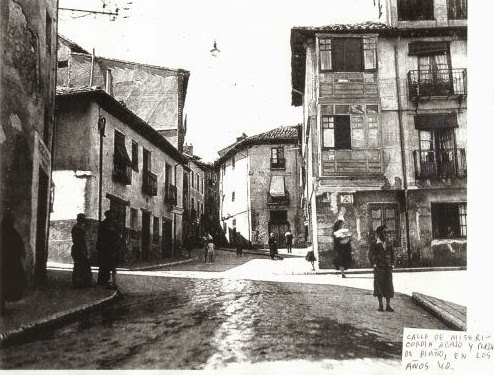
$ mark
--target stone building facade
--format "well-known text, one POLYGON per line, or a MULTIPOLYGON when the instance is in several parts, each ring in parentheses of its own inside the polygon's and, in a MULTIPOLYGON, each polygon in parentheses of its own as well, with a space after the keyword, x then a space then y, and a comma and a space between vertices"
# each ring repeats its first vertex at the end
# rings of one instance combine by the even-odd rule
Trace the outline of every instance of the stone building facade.
POLYGON ((266 247, 268 241, 269 233, 274 233, 281 247, 285 246, 284 235, 289 228, 294 236, 294 245, 299 246, 304 244, 303 225, 300 213, 300 172, 301 163, 299 147, 299 126, 288 126, 274 129, 264 133, 248 137, 244 136, 237 138, 237 142, 220 151, 220 157, 216 164, 219 171, 219 219, 229 244, 234 244, 237 238, 241 240, 245 246, 266 247))
POLYGON ((104 217, 103 213, 108 209, 116 211, 120 229, 125 241, 125 246, 121 255, 122 263, 130 263, 143 260, 148 261, 177 257, 181 254, 183 201, 182 193, 183 169, 184 160, 182 154, 153 128, 104 90, 93 88, 60 88, 57 95, 58 116, 58 128, 55 144, 53 175, 55 190, 50 236, 51 260, 57 262, 71 262, 70 252, 71 242, 70 230, 78 213, 84 213, 89 221, 88 246, 92 263, 96 262, 96 241, 98 224, 104 217))
POLYGON ((15 229, 23 239, 26 256, 23 260, 29 286, 33 286, 35 281, 44 279, 46 275, 47 247, 47 237, 50 208, 51 172, 55 109, 57 14, 57 0, 7 0, 0 3, 0 19, 2 54, 0 60, 1 89, 0 154, 0 222, 8 209, 13 215, 15 229))
POLYGON ((466 2, 453 0, 423 1, 424 7, 409 6, 413 1, 392 0, 387 2, 386 23, 371 23, 293 28, 291 36, 292 54, 292 105, 304 107, 303 153, 307 183, 304 187, 305 216, 314 249, 319 252, 320 268, 331 267, 333 258, 332 223, 342 218, 354 236, 355 266, 368 267, 367 252, 378 225, 386 224, 390 230, 399 265, 466 265, 466 128, 467 111, 466 90, 466 2))
POLYGON ((70 87, 97 86, 103 88, 121 102, 169 140, 172 145, 181 151, 186 133, 186 121, 183 113, 190 73, 182 69, 174 69, 96 56, 64 37, 60 36, 58 46, 58 85, 70 87))

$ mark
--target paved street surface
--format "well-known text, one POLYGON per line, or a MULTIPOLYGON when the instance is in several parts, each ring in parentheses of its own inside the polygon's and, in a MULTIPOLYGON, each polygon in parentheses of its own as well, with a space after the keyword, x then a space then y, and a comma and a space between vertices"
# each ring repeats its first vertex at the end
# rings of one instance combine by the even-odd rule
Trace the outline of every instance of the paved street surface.
MULTIPOLYGON (((179 266, 182 270, 148 272, 140 276, 130 273, 120 275, 119 284, 125 297, 103 310, 89 314, 82 319, 26 344, 2 348, 0 359, 3 369, 220 369, 283 370, 354 369, 358 372, 369 366, 381 373, 389 369, 398 369, 400 364, 403 327, 416 327, 432 329, 447 329, 444 325, 415 305, 407 295, 399 295, 394 299, 395 313, 381 313, 376 310, 376 300, 368 290, 336 285, 241 279, 244 270, 252 265, 279 271, 288 267, 286 261, 272 261, 266 258, 252 260, 242 266, 237 266, 253 257, 237 258, 234 253, 220 252, 214 264, 205 264, 199 261, 179 266)), ((335 275, 320 275, 327 278, 335 275)))

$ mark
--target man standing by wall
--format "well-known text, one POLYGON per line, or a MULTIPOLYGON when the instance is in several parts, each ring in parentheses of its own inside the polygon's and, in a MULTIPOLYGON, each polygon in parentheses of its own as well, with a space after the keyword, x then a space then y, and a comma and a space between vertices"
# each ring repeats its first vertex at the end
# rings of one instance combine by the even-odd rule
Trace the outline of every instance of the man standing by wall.
POLYGON ((97 244, 96 246, 98 254, 98 267, 99 265, 98 279, 97 283, 100 285, 107 285, 107 288, 116 289, 116 275, 117 257, 119 253, 119 248, 122 242, 116 228, 115 217, 114 212, 108 209, 105 213, 105 220, 100 225, 98 232, 97 244), (110 283, 110 273, 112 281, 110 283))

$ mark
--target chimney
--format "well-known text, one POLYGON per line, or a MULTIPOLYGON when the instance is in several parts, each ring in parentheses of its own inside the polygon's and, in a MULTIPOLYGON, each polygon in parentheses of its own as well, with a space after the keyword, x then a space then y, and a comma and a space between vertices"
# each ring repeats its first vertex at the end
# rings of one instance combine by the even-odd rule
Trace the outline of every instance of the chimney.
POLYGON ((239 142, 248 137, 247 136, 245 133, 242 133, 242 135, 236 138, 236 141, 239 142))
POLYGON ((194 145, 185 143, 183 146, 183 152, 190 155, 193 155, 193 146, 194 145))

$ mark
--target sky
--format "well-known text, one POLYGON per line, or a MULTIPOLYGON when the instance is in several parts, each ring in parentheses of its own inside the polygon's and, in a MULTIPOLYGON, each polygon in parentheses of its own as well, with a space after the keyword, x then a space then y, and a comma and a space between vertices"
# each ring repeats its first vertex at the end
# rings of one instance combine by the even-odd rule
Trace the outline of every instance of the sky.
MULTIPOLYGON (((291 107, 291 66, 290 29, 296 26, 319 26, 329 24, 378 20, 378 12, 371 0, 207 0, 105 0, 107 4, 104 10, 112 10, 118 5, 121 15, 111 22, 109 16, 80 16, 83 14, 61 10, 59 14, 59 32, 87 50, 94 48, 97 56, 109 57, 172 68, 186 69, 191 72, 185 106, 188 128, 185 142, 193 144, 195 154, 207 161, 212 161, 218 157, 218 151, 232 143, 244 132, 250 136, 281 126, 295 125, 303 121, 301 107, 291 107), (220 53, 218 57, 211 56, 210 51, 215 40, 220 53)), ((102 10, 103 0, 60 0, 59 7, 83 9, 102 10)))

